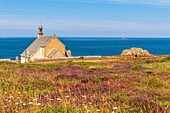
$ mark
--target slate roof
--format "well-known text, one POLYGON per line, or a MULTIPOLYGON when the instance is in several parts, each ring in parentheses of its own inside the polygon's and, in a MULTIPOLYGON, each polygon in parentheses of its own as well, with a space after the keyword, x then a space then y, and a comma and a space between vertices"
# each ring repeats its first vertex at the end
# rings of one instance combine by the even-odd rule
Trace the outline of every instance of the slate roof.
POLYGON ((58 50, 55 49, 53 50, 52 51, 47 57, 51 58, 58 50))
POLYGON ((26 56, 26 54, 30 56, 34 54, 39 48, 45 46, 50 42, 53 37, 54 36, 44 36, 40 38, 37 38, 24 52, 20 55, 22 56, 26 56))

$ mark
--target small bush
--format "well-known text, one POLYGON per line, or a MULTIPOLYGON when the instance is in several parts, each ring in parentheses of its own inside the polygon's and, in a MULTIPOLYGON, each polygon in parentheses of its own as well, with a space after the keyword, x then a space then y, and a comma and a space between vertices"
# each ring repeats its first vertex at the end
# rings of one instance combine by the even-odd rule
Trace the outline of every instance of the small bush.
POLYGON ((153 73, 153 71, 151 70, 146 70, 145 73, 149 75, 152 75, 153 73))
POLYGON ((85 58, 82 56, 79 58, 82 60, 85 58))
POLYGON ((153 89, 162 88, 167 88, 167 86, 166 82, 161 80, 162 79, 154 78, 152 79, 150 79, 148 83, 148 86, 153 89))
POLYGON ((170 56, 169 56, 165 58, 160 60, 160 62, 165 62, 170 61, 170 56))
POLYGON ((38 113, 72 113, 76 111, 74 110, 73 109, 68 107, 69 108, 65 108, 61 106, 59 107, 54 106, 56 107, 50 108, 41 108, 38 113))
POLYGON ((82 78, 81 83, 85 83, 85 84, 89 82, 89 80, 87 79, 83 79, 82 78))

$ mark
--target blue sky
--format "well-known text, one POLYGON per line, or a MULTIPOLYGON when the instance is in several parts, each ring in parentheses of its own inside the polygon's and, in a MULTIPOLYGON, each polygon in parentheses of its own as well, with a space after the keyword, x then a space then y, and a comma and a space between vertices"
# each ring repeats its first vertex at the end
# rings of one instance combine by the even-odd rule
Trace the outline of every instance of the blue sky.
POLYGON ((0 37, 37 37, 37 27, 41 22, 44 27, 44 35, 51 35, 55 34, 60 37, 65 37, 63 36, 71 37, 84 36, 82 37, 91 36, 97 36, 104 37, 102 36, 111 37, 170 37, 170 0, 0 0, 0 37))

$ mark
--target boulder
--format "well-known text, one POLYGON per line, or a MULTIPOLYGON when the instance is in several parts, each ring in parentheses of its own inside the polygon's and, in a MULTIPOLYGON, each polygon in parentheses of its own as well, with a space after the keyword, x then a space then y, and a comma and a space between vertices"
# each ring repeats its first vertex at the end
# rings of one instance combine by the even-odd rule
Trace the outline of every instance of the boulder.
POLYGON ((143 56, 153 56, 146 50, 141 49, 143 48, 132 48, 124 50, 121 54, 121 56, 136 56, 134 57, 143 56))

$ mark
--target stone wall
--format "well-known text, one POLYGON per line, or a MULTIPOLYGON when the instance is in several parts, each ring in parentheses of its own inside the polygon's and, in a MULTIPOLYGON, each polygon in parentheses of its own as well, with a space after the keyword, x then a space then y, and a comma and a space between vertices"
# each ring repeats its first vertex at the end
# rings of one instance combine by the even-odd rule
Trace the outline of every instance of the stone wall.
POLYGON ((50 58, 45 59, 47 58, 43 59, 36 59, 35 62, 47 62, 60 61, 70 61, 83 60, 83 61, 88 60, 102 60, 102 56, 78 56, 76 57, 65 57, 55 58, 57 59, 53 58, 55 59, 48 59, 50 58))

